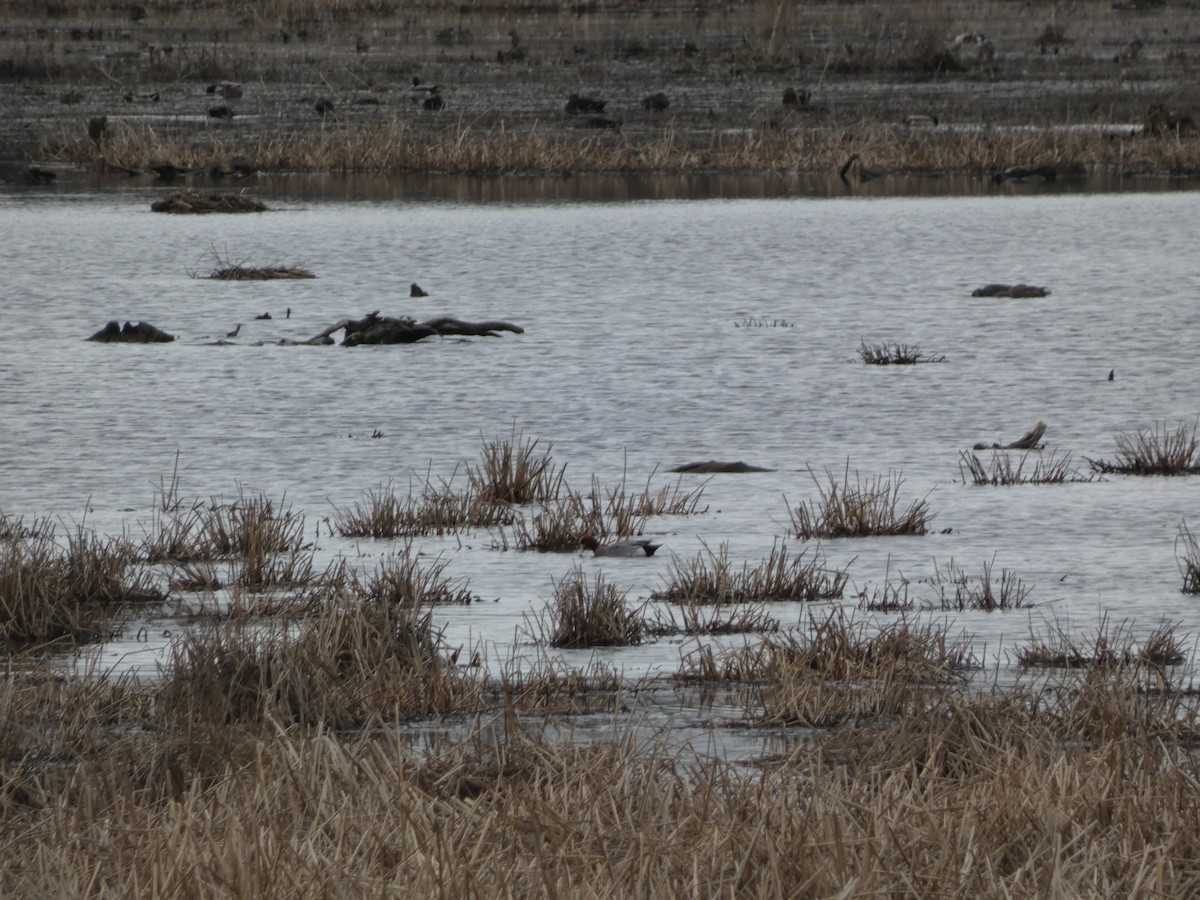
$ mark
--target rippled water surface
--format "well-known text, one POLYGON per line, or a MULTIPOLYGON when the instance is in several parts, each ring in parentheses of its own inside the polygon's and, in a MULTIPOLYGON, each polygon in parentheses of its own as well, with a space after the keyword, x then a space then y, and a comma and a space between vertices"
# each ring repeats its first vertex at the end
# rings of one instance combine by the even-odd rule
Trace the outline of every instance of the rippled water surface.
MULTIPOLYGON (((0 512, 28 517, 48 515, 138 537, 149 527, 157 488, 179 457, 180 493, 193 498, 263 492, 302 510, 326 560, 342 554, 370 568, 395 545, 331 538, 323 520, 383 484, 450 474, 477 459, 483 441, 520 431, 549 445, 572 486, 586 491, 593 473, 604 486, 672 483, 663 468, 702 459, 745 460, 776 472, 717 476, 704 489, 705 515, 651 521, 665 548, 651 560, 607 560, 498 550, 498 535, 482 532, 424 544, 488 603, 437 611, 452 643, 484 642, 489 658, 504 660, 573 565, 603 572, 637 600, 661 585, 673 559, 728 542, 734 558, 756 564, 788 530, 788 508, 818 496, 810 469, 903 475, 902 500, 929 498, 935 533, 917 538, 827 541, 820 548, 831 564, 851 566, 846 605, 890 576, 911 578, 918 605, 934 596, 918 582, 950 559, 973 575, 992 558, 1031 585, 1032 610, 954 614, 985 660, 1009 668, 1012 648, 1051 626, 1093 635, 1105 615, 1142 635, 1166 620, 1192 635, 1200 624, 1196 599, 1181 594, 1174 542, 1181 521, 1196 514, 1200 480, 1109 478, 1082 484, 985 488, 963 483, 958 454, 977 441, 1009 441, 1044 419, 1047 444, 1087 472, 1085 457, 1113 458, 1115 434, 1198 416, 1200 281, 1194 246, 1200 195, 1187 192, 1020 196, 515 203, 390 199, 385 201, 306 199, 283 191, 261 215, 176 217, 150 214, 147 193, 0 196, 0 309, 0 512), (378 308, 383 314, 509 320, 526 333, 372 348, 277 346, 378 308), (214 251, 237 262, 303 265, 320 276, 312 281, 233 283, 206 280, 214 251), (180 337, 175 344, 124 347, 83 341, 110 319, 148 321, 180 337), (866 367, 857 356, 860 341, 914 344, 947 362, 909 367, 866 367), (1054 293, 1041 300, 974 299, 971 289, 993 280, 1049 285, 1054 293), (239 322, 244 325, 235 346, 211 345, 239 322), (414 280, 431 296, 408 299, 414 280)), ((687 644, 665 641, 602 654, 630 674, 674 671, 687 644)), ((105 658, 152 669, 161 648, 128 641, 107 647, 105 658)), ((788 625, 807 614, 797 605, 769 610, 788 625)))

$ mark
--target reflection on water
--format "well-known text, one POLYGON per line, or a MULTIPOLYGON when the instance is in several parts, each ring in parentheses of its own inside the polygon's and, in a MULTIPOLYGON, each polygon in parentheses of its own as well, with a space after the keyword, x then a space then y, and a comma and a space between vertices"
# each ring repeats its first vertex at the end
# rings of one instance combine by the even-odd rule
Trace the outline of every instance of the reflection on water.
MULTIPOLYGON (((1095 173, 1086 178, 1048 182, 1037 180, 996 182, 984 176, 913 173, 886 175, 865 181, 844 181, 835 174, 776 174, 598 175, 574 175, 511 177, 352 174, 260 175, 244 179, 210 178, 201 173, 173 182, 156 178, 152 172, 133 178, 65 169, 55 185, 40 189, 40 195, 117 192, 125 195, 135 188, 166 192, 184 186, 255 191, 265 197, 289 198, 309 202, 390 202, 397 201, 478 204, 614 203, 637 201, 672 200, 938 196, 954 197, 1015 196, 1175 191, 1195 189, 1196 179, 1158 176, 1124 177, 1109 173, 1095 173)), ((22 182, 20 170, 8 173, 14 185, 22 182)))
MULTIPOLYGON (((1083 484, 982 489, 962 482, 959 452, 978 441, 1006 443, 1044 419, 1048 444, 1086 470, 1086 458, 1113 457, 1115 433, 1194 417, 1200 320, 1191 233, 1200 194, 1170 190, 1097 194, 1069 184, 1050 191, 973 181, 956 196, 860 197, 873 189, 794 179, 266 179, 272 214, 175 218, 148 213, 149 190, 7 195, 0 223, 5 325, 0 335, 0 510, 15 515, 48 515, 138 537, 153 525, 154 492, 180 452, 180 493, 201 499, 262 491, 303 511, 322 565, 343 556, 369 572, 395 545, 333 538, 323 520, 383 484, 458 477, 485 440, 520 429, 550 445, 573 487, 667 484, 664 468, 701 459, 743 460, 775 471, 713 478, 705 487, 706 514, 651 522, 665 549, 646 561, 504 551, 500 534, 425 540, 420 549, 490 602, 437 610, 451 644, 480 645, 491 666, 532 650, 530 621, 573 565, 604 573, 637 600, 661 586, 673 562, 727 543, 732 560, 756 565, 787 531, 789 508, 816 497, 824 470, 903 475, 903 499, 926 497, 936 518, 929 536, 823 543, 830 564, 851 567, 847 606, 887 578, 909 579, 919 618, 943 619, 974 636, 981 661, 1011 672, 1014 647, 1051 627, 1087 636, 1107 614, 1142 637, 1167 619, 1196 634, 1196 602, 1180 593, 1174 535, 1200 499, 1200 480, 1110 479, 1083 484), (379 309, 385 314, 512 320, 526 334, 381 348, 279 347, 280 338, 306 339, 339 319, 379 309), (926 582, 949 559, 971 574, 993 559, 1031 585, 1032 611, 943 613, 926 582), (302 264, 319 276, 307 282, 224 283, 188 277, 213 249, 253 264, 302 264), (149 321, 180 337, 171 345, 119 346, 83 342, 109 319, 149 321), (865 367, 856 355, 861 341, 916 344, 947 362, 913 367, 865 367), (972 299, 971 289, 994 280, 1048 285, 1053 293, 1042 300, 972 299), (725 199, 646 203, 689 196, 703 187, 725 199), (211 346, 241 322, 235 345, 211 346), (421 301, 407 297, 413 280, 431 293, 421 301)), ((562 653, 570 666, 605 660, 630 675, 673 673, 692 643, 663 641, 621 650, 562 653)), ((103 661, 152 671, 175 626, 163 622, 105 648, 103 661)), ((803 623, 809 611, 787 606, 769 610, 787 626, 803 623)))

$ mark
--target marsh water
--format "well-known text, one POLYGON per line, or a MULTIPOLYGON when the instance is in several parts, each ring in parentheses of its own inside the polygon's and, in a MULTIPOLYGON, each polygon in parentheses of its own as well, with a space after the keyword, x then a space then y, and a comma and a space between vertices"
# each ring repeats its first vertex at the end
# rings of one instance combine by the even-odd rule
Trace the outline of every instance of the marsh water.
MULTIPOLYGON (((418 541, 419 549, 486 602, 435 611, 450 644, 480 647, 491 665, 534 651, 535 618, 573 567, 602 571, 638 604, 663 584, 673 561, 727 545, 732 559, 755 566, 789 533, 789 507, 816 500, 829 475, 902 478, 901 501, 926 498, 935 517, 927 536, 789 543, 850 571, 844 604, 855 618, 894 618, 858 609, 858 594, 906 577, 916 620, 949 618, 990 671, 1012 671, 1016 647, 1059 629, 1085 642, 1108 620, 1139 636, 1171 622, 1192 646, 1200 628, 1200 601, 1182 593, 1175 536, 1200 508, 1200 479, 1106 477, 1078 483, 983 488, 964 480, 959 453, 979 441, 1007 443, 1044 420, 1046 448, 1088 476, 1087 458, 1114 458, 1115 436, 1199 415, 1200 274, 1194 249, 1200 194, 1187 190, 1061 191, 995 188, 898 196, 812 191, 799 184, 766 186, 639 181, 587 195, 573 181, 374 184, 277 180, 259 188, 272 211, 253 215, 163 216, 148 210, 163 188, 0 193, 0 512, 139 537, 152 529, 160 489, 178 465, 178 494, 201 499, 263 493, 303 512, 320 563, 343 557, 369 571, 400 544, 335 537, 326 519, 390 482, 402 492, 431 478, 459 478, 486 441, 524 435, 550 450, 574 489, 673 485, 666 468, 699 460, 742 460, 774 472, 683 477, 684 490, 703 486, 703 514, 650 520, 647 530, 665 546, 650 560, 517 552, 499 531, 418 541), (384 314, 510 320, 525 333, 369 348, 278 346, 375 309, 384 314), (990 613, 941 611, 931 579, 949 560, 974 577, 986 563, 1015 572, 1029 588, 1029 608, 990 613), (316 280, 234 283, 206 279, 217 258, 254 265, 304 265, 316 280), (111 319, 150 322, 179 337, 172 345, 104 345, 83 340, 111 319), (946 361, 914 366, 867 367, 857 353, 862 342, 911 344, 946 361), (971 290, 990 281, 1048 285, 1045 299, 973 299, 971 290), (241 334, 227 346, 213 344, 241 322, 241 334), (412 281, 430 294, 410 300, 412 281)), ((104 668, 153 673, 186 621, 165 615, 95 651, 104 668)), ((570 666, 601 659, 632 677, 673 673, 695 640, 674 637, 624 649, 562 654, 570 666)), ((802 626, 813 608, 775 603, 768 611, 786 626, 802 626)))

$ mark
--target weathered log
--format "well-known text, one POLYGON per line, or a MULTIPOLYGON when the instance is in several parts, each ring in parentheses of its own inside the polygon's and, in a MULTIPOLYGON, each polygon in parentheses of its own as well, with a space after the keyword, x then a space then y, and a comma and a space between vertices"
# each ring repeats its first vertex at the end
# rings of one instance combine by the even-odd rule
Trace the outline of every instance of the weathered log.
POLYGON ((105 327, 91 336, 86 340, 100 342, 139 343, 157 343, 174 341, 175 337, 146 322, 140 322, 135 325, 127 321, 122 328, 115 319, 107 323, 105 327))
POLYGON ((1047 428, 1045 422, 1039 421, 1034 427, 1015 441, 1005 445, 994 443, 990 445, 982 442, 973 445, 973 450, 985 450, 989 449, 1002 450, 1036 450, 1044 448, 1044 444, 1039 443, 1047 428))
POLYGON ((445 316, 427 320, 420 325, 433 329, 439 335, 501 336, 495 332, 506 331, 517 334, 524 334, 524 329, 511 323, 500 321, 468 322, 451 317, 445 316))
POLYGON ((745 463, 741 461, 728 462, 709 460, 710 461, 694 462, 685 464, 669 469, 670 473, 689 473, 704 474, 727 473, 747 473, 770 472, 775 470, 745 463))
POLYGON ((1024 284, 1008 285, 1010 284, 991 283, 972 291, 972 297, 994 297, 1017 298, 1045 297, 1051 293, 1049 289, 1044 287, 1024 284))

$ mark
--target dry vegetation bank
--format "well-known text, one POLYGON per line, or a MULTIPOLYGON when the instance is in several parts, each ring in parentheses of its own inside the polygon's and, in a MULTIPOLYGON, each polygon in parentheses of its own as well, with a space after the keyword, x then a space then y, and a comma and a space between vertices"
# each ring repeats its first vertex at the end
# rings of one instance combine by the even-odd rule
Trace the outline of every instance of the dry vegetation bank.
POLYGON ((783 5, 767 0, 682 7, 663 3, 516 4, 497 2, 280 2, 257 7, 163 3, 105 8, 71 0, 49 4, 9 4, 0 34, 0 144, 47 161, 81 163, 120 172, 157 170, 190 179, 280 170, 502 174, 600 172, 834 172, 857 153, 853 178, 914 171, 994 174, 1016 166, 1046 172, 1193 173, 1200 171, 1200 141, 1194 131, 1196 92, 1188 80, 1200 28, 1184 4, 1087 2, 1036 7, 1000 2, 835 2, 783 5), (566 110, 572 93, 605 105, 576 115, 566 110))
POLYGON ((958 658, 943 634, 893 629, 875 640, 832 619, 813 642, 777 641, 750 675, 773 674, 747 712, 763 722, 818 721, 819 729, 797 730, 788 753, 748 764, 705 759, 649 738, 619 717, 610 737, 580 744, 559 740, 520 719, 516 702, 561 709, 563 694, 604 690, 602 679, 566 681, 550 667, 488 693, 474 675, 411 649, 425 647, 421 623, 370 614, 329 630, 334 618, 289 642, 290 662, 268 651, 249 666, 245 645, 223 639, 194 641, 158 687, 61 678, 35 666, 10 671, 0 682, 6 726, 0 746, 0 832, 9 862, 0 873, 0 889, 8 896, 252 895, 257 896, 818 896, 1071 896, 1190 895, 1200 888, 1200 820, 1195 695, 1173 689, 1122 654, 1047 691, 967 692, 956 684, 958 658), (419 741, 389 724, 451 708, 485 712, 454 735, 419 741))

